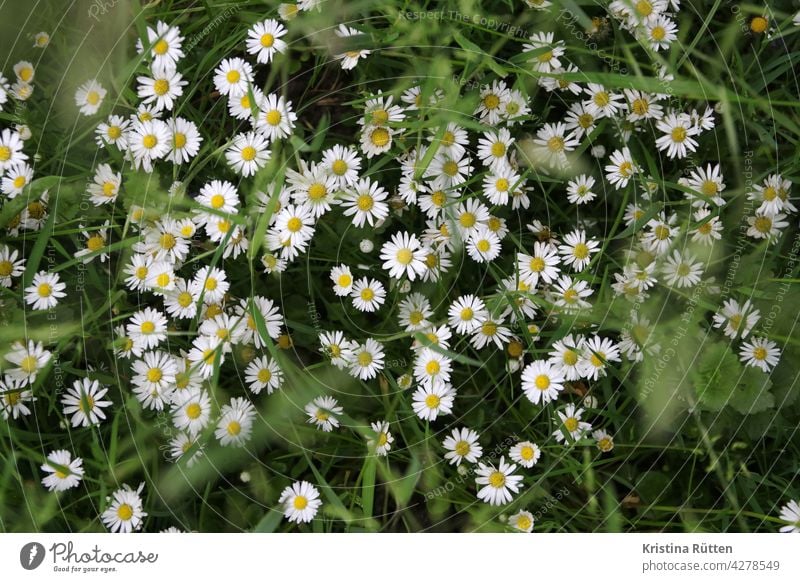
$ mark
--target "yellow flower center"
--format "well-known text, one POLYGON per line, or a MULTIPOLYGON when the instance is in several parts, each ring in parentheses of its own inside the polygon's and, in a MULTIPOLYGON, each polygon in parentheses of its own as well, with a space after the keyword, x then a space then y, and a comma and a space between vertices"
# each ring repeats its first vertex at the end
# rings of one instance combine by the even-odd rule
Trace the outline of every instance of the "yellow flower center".
POLYGON ((367 301, 367 302, 371 301, 374 297, 374 292, 370 287, 366 287, 360 292, 360 296, 363 301, 367 301))
POLYGON ((39 296, 43 298, 49 297, 52 293, 52 286, 47 283, 41 283, 37 289, 39 296))
POLYGON ((371 134, 370 138, 373 145, 377 147, 384 147, 389 143, 390 137, 388 130, 379 127, 374 130, 371 134))
POLYGON ((117 510, 117 514, 120 520, 125 521, 129 521, 133 516, 133 509, 128 503, 124 503, 119 506, 117 510))
POLYGON ((266 368, 262 368, 258 373, 257 377, 259 381, 263 383, 267 383, 271 380, 272 376, 272 372, 266 368))
POLYGON ((187 406, 186 410, 186 414, 189 419, 195 420, 200 417, 202 411, 201 406, 197 403, 192 403, 187 406))
POLYGON ((649 103, 644 99, 638 98, 633 101, 632 105, 632 109, 635 114, 640 116, 646 114, 649 110, 649 103))
POLYGON ((13 185, 16 189, 20 189, 24 187, 26 183, 26 179, 25 176, 17 176, 13 181, 13 185))
POLYGON ((504 192, 508 191, 510 185, 507 179, 503 178, 499 178, 495 183, 495 187, 498 192, 504 192))
POLYGON ((239 71, 235 70, 231 70, 226 74, 226 78, 229 83, 233 84, 238 83, 241 77, 239 71))
POLYGON ((308 506, 308 501, 306 497, 302 496, 296 496, 293 502, 294 508, 298 510, 303 510, 308 506))
POLYGON ((257 150, 253 147, 248 145, 241 149, 241 156, 243 160, 248 162, 254 160, 257 154, 257 150))
POLYGON ((579 421, 573 417, 569 417, 564 421, 564 425, 568 432, 572 433, 577 429, 579 425, 579 421))
POLYGON ((491 148, 491 152, 492 156, 497 157, 501 157, 505 155, 506 151, 506 147, 504 143, 499 141, 492 144, 491 148))
POLYGON ((772 219, 767 216, 760 216, 755 219, 754 224, 754 228, 761 233, 766 234, 770 232, 772 227, 772 219))
POLYGON ((413 259, 413 254, 411 250, 407 248, 400 248, 396 253, 396 260, 402 265, 407 265, 411 263, 413 259))
POLYGON ((455 176, 458 172, 458 165, 454 160, 450 160, 443 164, 442 170, 445 174, 450 177, 455 176))
POLYGON ((470 227, 474 226, 477 220, 474 214, 470 212, 463 212, 459 217, 459 221, 461 225, 466 228, 470 228, 470 227))
POLYGON ((154 83, 153 88, 155 95, 162 96, 168 92, 170 87, 169 82, 165 79, 157 79, 154 83))
POLYGON ((287 222, 287 229, 291 232, 297 232, 301 230, 302 226, 302 222, 300 218, 296 217, 291 217, 287 222))
POLYGON ((192 295, 188 291, 184 291, 180 293, 177 298, 177 301, 180 306, 184 308, 188 307, 193 301, 192 295))
POLYGON ((149 334, 154 332, 156 327, 154 323, 151 321, 146 321, 142 323, 140 328, 141 332, 145 334, 149 334))
POLYGON ((104 239, 101 235, 97 234, 98 235, 94 235, 87 239, 87 246, 88 250, 93 251, 91 252, 97 251, 104 247, 105 243, 104 239))
POLYGON ((494 471, 489 475, 488 480, 489 484, 494 488, 499 488, 503 487, 506 481, 506 477, 505 474, 499 471, 494 471))
POLYGON ((558 136, 554 136, 548 139, 547 145, 548 149, 552 152, 557 153, 563 151, 565 144, 564 139, 558 136))
POLYGON ((13 269, 13 265, 10 261, 4 260, 0 260, 0 277, 8 277, 12 273, 13 269))
POLYGON ((764 17, 758 16, 753 18, 750 24, 750 28, 753 32, 761 34, 767 30, 769 24, 767 19, 764 17))
POLYGON ((541 272, 546 268, 546 264, 543 258, 539 257, 532 257, 529 263, 529 267, 531 271, 537 273, 541 272))
POLYGON ((596 105, 601 108, 607 106, 610 102, 610 97, 607 91, 599 91, 593 96, 593 100, 596 105))
POLYGON ((20 363, 20 368, 27 374, 31 374, 37 370, 38 365, 38 361, 36 357, 32 355, 28 355, 23 358, 20 363))
POLYGON ((268 124, 272 126, 278 126, 282 119, 282 115, 280 111, 276 109, 273 109, 266 113, 265 119, 268 124))
POLYGON ((753 350, 753 354, 754 359, 761 360, 765 360, 767 356, 767 351, 765 348, 761 347, 757 347, 753 350))
POLYGON ((159 382, 163 376, 163 371, 159 368, 150 368, 147 373, 147 378, 149 382, 154 383, 159 382))
POLYGON ((454 450, 457 455, 463 457, 470 453, 471 448, 469 443, 465 440, 461 440, 456 443, 454 450))
POLYGON ((11 157, 11 149, 7 146, 4 145, 0 146, 0 161, 4 162, 9 160, 11 157))
POLYGON ((321 199, 328 194, 327 189, 325 185, 317 182, 311 185, 308 190, 308 197, 312 200, 317 201, 321 199))
POLYGON ((673 128, 670 135, 673 142, 678 143, 682 143, 686 139, 687 135, 687 130, 683 127, 680 126, 673 128))
POLYGON ((340 287, 345 287, 345 288, 350 286, 352 282, 352 278, 349 274, 343 273, 338 278, 337 282, 340 287))
POLYGON ((371 118, 374 125, 382 125, 387 123, 389 119, 389 115, 387 111, 382 109, 371 111, 371 118))
POLYGON ((427 363, 426 368, 426 373, 430 376, 437 375, 440 371, 440 365, 438 361, 432 360, 427 363))
POLYGON ((334 174, 341 176, 345 174, 348 170, 348 166, 346 162, 340 159, 336 159, 332 164, 331 168, 334 174))
POLYGON ((429 394, 425 400, 425 404, 428 408, 433 409, 437 408, 439 406, 441 399, 438 395, 434 394, 429 394))
POLYGON ((521 447, 520 452, 520 457, 527 461, 533 459, 535 453, 534 449, 530 446, 525 446, 521 447))
POLYGON ((481 329, 482 333, 487 336, 494 336, 497 332, 497 324, 488 320, 487 322, 483 323, 481 329))
POLYGON ((227 431, 230 436, 236 436, 240 434, 241 430, 241 426, 239 422, 234 420, 229 423, 227 427, 227 431))
POLYGON ((365 212, 371 210, 374 205, 374 201, 371 195, 367 194, 363 194, 358 197, 357 202, 357 206, 360 210, 365 212))
POLYGON ((360 352, 357 359, 360 366, 365 367, 371 365, 373 361, 373 357, 371 353, 365 350, 360 352))
POLYGON ((586 259, 589 255, 589 247, 584 243, 580 242, 574 246, 573 251, 573 256, 578 259, 586 259))
POLYGON ((497 108, 500 103, 500 99, 497 95, 490 93, 484 97, 483 102, 484 107, 488 110, 493 110, 497 108))
POLYGON ((146 134, 142 139, 142 144, 146 149, 151 149, 157 145, 158 141, 156 136, 152 134, 146 134))
POLYGON ((169 49, 168 43, 164 39, 160 39, 153 45, 153 51, 158 55, 162 55, 166 54, 169 49))
POLYGON ((273 35, 269 33, 264 33, 266 34, 261 35, 260 40, 262 47, 269 48, 273 46, 275 39, 273 35))
POLYGON ((535 379, 535 386, 541 391, 547 390, 550 386, 550 380, 548 376, 544 374, 539 374, 535 379))

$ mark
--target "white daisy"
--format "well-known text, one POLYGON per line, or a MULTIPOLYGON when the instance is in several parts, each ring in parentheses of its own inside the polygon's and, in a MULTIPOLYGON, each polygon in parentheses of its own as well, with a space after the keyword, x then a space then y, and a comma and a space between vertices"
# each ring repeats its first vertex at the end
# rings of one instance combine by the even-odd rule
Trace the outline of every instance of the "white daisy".
POLYGON ((222 446, 226 446, 243 447, 250 437, 256 412, 252 403, 242 398, 232 398, 230 403, 223 406, 220 411, 220 417, 215 432, 215 436, 222 446))
POLYGON ((90 116, 96 114, 102 104, 107 92, 96 80, 92 79, 79 86, 75 94, 75 102, 82 114, 86 116, 90 116))
POLYGON ((74 381, 72 387, 67 390, 61 401, 63 408, 63 414, 67 416, 72 415, 71 422, 72 427, 86 427, 99 424, 107 417, 103 409, 113 404, 110 400, 103 400, 109 389, 101 386, 98 380, 90 380, 86 378, 74 381))
POLYGON ((462 427, 453 429, 450 435, 445 438, 442 444, 446 451, 444 458, 451 464, 459 465, 463 461, 474 463, 482 456, 483 452, 482 448, 478 441, 479 437, 478 433, 471 429, 462 427))
POLYGON ((25 300, 27 304, 31 306, 33 310, 41 310, 52 309, 58 304, 59 300, 65 297, 66 284, 60 281, 60 277, 58 273, 49 273, 45 271, 40 271, 34 275, 30 286, 25 288, 25 300))
POLYGON ((511 459, 525 468, 531 468, 538 462, 541 455, 541 449, 535 444, 529 441, 522 441, 511 447, 509 451, 509 455, 511 459))
POLYGON ((374 378, 380 370, 384 369, 384 351, 382 345, 372 338, 368 338, 362 345, 355 344, 351 346, 352 355, 350 357, 349 366, 351 375, 362 380, 366 380, 374 378))
POLYGON ((261 135, 254 132, 248 132, 236 135, 233 139, 232 145, 226 151, 225 156, 230 167, 237 173, 245 177, 253 176, 257 171, 265 166, 271 155, 267 140, 261 135))
POLYGON ((340 424, 337 415, 343 414, 343 408, 339 406, 337 400, 328 396, 319 396, 305 406, 305 411, 309 418, 307 422, 311 424, 315 424, 317 428, 325 432, 331 432, 334 428, 338 428, 340 424))
POLYGON ((382 246, 380 258, 384 261, 383 268, 389 272, 390 277, 399 279, 405 276, 412 281, 426 270, 425 264, 426 254, 416 235, 405 232, 399 232, 392 235, 391 239, 382 246))
POLYGON ((245 370, 245 379, 249 388, 254 394, 258 394, 266 388, 267 394, 272 394, 275 390, 280 389, 283 381, 283 373, 276 361, 271 359, 266 356, 262 356, 251 361, 245 370))
POLYGON ((513 474, 518 465, 507 463, 502 456, 497 467, 492 463, 479 462, 476 471, 477 476, 475 480, 477 486, 482 486, 477 493, 478 498, 492 505, 505 505, 513 499, 513 494, 518 493, 521 486, 522 476, 513 474))
POLYGON ((532 403, 544 405, 556 399, 560 391, 564 389, 563 383, 566 379, 561 369, 557 366, 546 360, 537 360, 526 366, 522 373, 522 388, 525 394, 532 403))
POLYGON ((294 483, 283 490, 280 496, 279 501, 282 507, 285 518, 294 523, 307 523, 313 520, 322 505, 318 490, 311 484, 305 481, 294 482, 294 483))
POLYGON ((364 177, 344 192, 342 199, 345 216, 352 216, 352 223, 357 227, 363 227, 365 222, 371 227, 382 221, 388 216, 389 208, 385 201, 388 196, 387 192, 376 182, 364 177))
POLYGON ((71 453, 66 450, 55 450, 48 455, 44 464, 41 465, 41 470, 48 474, 41 481, 44 486, 50 491, 63 491, 78 486, 84 474, 84 470, 82 466, 83 460, 79 457, 72 459, 71 453))
POLYGON ((286 28, 280 23, 273 19, 267 19, 253 25, 248 31, 248 37, 246 41, 247 52, 252 55, 256 55, 258 63, 270 63, 275 53, 285 53, 287 48, 287 43, 281 39, 287 32, 286 28))
POLYGON ((266 138, 271 141, 287 138, 292 134, 298 116, 293 112, 291 101, 287 101, 283 96, 279 96, 275 94, 269 94, 258 103, 259 110, 257 116, 254 121, 254 129, 259 132, 266 138))
POLYGON ((765 338, 760 338, 756 337, 748 342, 743 342, 739 352, 741 361, 746 365, 760 368, 763 372, 768 373, 779 361, 781 352, 776 343, 765 338))
POLYGON ((377 422, 372 422, 370 426, 374 434, 374 436, 368 439, 367 445, 370 450, 374 451, 377 456, 386 456, 391 448, 391 444, 394 442, 394 438, 389 431, 389 423, 385 421, 381 421, 377 422))
POLYGON ((112 497, 105 500, 111 503, 101 516, 102 521, 112 533, 128 533, 139 530, 143 525, 143 520, 148 514, 143 511, 143 506, 141 495, 145 483, 141 483, 135 491, 126 484, 112 493, 112 497))
POLYGON ((576 409, 575 405, 569 403, 563 411, 558 411, 557 413, 560 420, 560 426, 553 434, 557 442, 563 442, 567 444, 581 439, 585 433, 591 430, 591 424, 581 420, 584 409, 576 409), (565 434, 568 435, 571 440, 568 440, 565 434))

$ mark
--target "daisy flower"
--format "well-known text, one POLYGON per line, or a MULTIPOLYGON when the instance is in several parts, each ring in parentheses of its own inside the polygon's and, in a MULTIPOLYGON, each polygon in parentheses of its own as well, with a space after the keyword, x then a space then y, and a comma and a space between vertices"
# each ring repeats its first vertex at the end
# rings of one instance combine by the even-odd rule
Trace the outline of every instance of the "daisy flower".
POLYGON ((4 172, 9 168, 23 162, 29 158, 23 151, 23 143, 18 132, 7 129, 3 129, 0 133, 0 172, 4 172))
POLYGON ((656 255, 661 255, 668 251, 672 243, 673 239, 680 230, 675 224, 677 218, 677 214, 672 214, 667 218, 662 211, 658 217, 651 219, 646 226, 648 229, 644 234, 642 238, 642 243, 645 248, 656 255))
POLYGON ((482 188, 483 194, 491 204, 500 206, 508 204, 509 196, 514 188, 518 187, 521 178, 510 165, 496 165, 483 177, 482 188))
POLYGON ((767 374, 778 363, 781 352, 776 343, 765 338, 759 338, 757 337, 748 342, 743 342, 740 351, 740 360, 747 366, 758 367, 767 374))
POLYGON ((385 421, 381 421, 371 423, 371 428, 375 436, 367 440, 369 449, 374 451, 377 456, 387 456, 388 452, 391 448, 391 444, 394 442, 394 438, 389 431, 389 423, 385 421))
POLYGON ((229 289, 231 283, 227 281, 227 275, 222 269, 209 266, 205 266, 196 272, 194 278, 194 282, 201 288, 204 301, 207 303, 215 303, 221 301, 229 289))
POLYGON ((622 95, 613 93, 608 90, 602 85, 594 83, 589 83, 584 90, 589 97, 584 103, 585 110, 596 119, 607 117, 614 117, 623 110, 625 106, 622 95))
POLYGON ((361 167, 361 159, 353 148, 340 145, 336 145, 324 151, 322 155, 321 167, 332 176, 336 179, 338 189, 344 189, 350 186, 354 186, 358 180, 361 167))
POLYGON ((522 441, 511 447, 509 451, 509 455, 512 460, 525 468, 531 468, 537 463, 541 455, 541 449, 535 444, 529 441, 522 441))
POLYGON ((122 488, 116 490, 107 501, 111 503, 101 516, 102 521, 112 533, 129 533, 141 529, 144 519, 148 514, 143 511, 143 504, 140 496, 145 484, 141 483, 136 490, 131 489, 127 484, 123 484, 122 488))
POLYGON ((364 277, 354 283, 350 295, 353 301, 354 307, 360 311, 371 312, 377 311, 384 302, 386 293, 383 285, 377 280, 364 277))
POLYGON ((189 436, 194 437, 204 430, 210 421, 211 401, 207 391, 200 389, 188 389, 175 393, 172 404, 172 417, 173 425, 178 429, 186 432, 189 436))
POLYGON ((561 369, 549 361, 545 360, 537 360, 526 366, 522 373, 522 388, 525 394, 532 403, 544 405, 556 399, 560 391, 564 389, 563 383, 566 379, 561 369))
POLYGON ((99 424, 107 417, 103 409, 113 404, 110 400, 103 400, 109 389, 101 386, 98 380, 91 380, 84 378, 73 382, 73 386, 67 390, 61 401, 63 408, 63 414, 67 416, 72 415, 71 422, 72 427, 86 427, 99 424))
POLYGON ((490 505, 505 505, 513 499, 513 494, 518 493, 521 486, 522 476, 513 474, 518 465, 507 463, 502 456, 497 467, 492 463, 479 462, 476 471, 477 476, 475 480, 477 486, 484 486, 479 489, 477 497, 490 505))
POLYGON ((343 414, 343 408, 339 406, 337 400, 328 396, 319 396, 305 406, 305 411, 309 418, 307 422, 311 424, 315 424, 317 428, 325 432, 331 432, 334 428, 338 428, 340 424, 337 415, 343 414))
POLYGON ((564 168, 570 164, 566 155, 580 145, 580 141, 577 138, 574 133, 567 133, 567 129, 564 123, 559 122, 554 124, 549 123, 545 123, 543 127, 538 130, 536 137, 533 141, 539 148, 540 154, 545 162, 552 167, 559 168, 564 168))
POLYGON ((357 227, 363 227, 366 222, 371 227, 385 219, 389 213, 389 208, 385 201, 388 196, 387 192, 377 183, 367 178, 360 180, 349 189, 345 191, 342 201, 345 216, 352 216, 352 223, 357 227))
POLYGON ((629 181, 639 170, 633 160, 629 149, 625 147, 620 150, 615 150, 609 158, 610 164, 605 166, 606 176, 608 182, 618 190, 627 186, 629 181))
MULTIPOLYGON (((700 167, 694 168, 686 182, 688 187, 704 195, 717 205, 721 206, 725 204, 724 200, 721 196, 721 192, 725 190, 725 186, 721 172, 720 164, 716 163, 713 167, 710 163, 704 168, 700 167)), ((692 205, 696 207, 702 207, 706 205, 706 200, 692 196, 686 192, 685 196, 692 200, 692 205)))
MULTIPOLYGON (((532 531, 534 524, 534 516, 529 511, 521 510, 515 514, 508 517, 508 523, 511 527, 521 532, 528 533, 532 531)), ((537 2, 549 4, 550 3, 543 0, 526 0, 530 3, 537 2)))
POLYGON ((474 295, 465 295, 456 299, 450 306, 448 310, 448 321, 450 325, 455 328, 457 333, 462 334, 468 334, 474 332, 487 318, 489 313, 482 299, 474 295))
POLYGON ((414 370, 414 375, 417 381, 423 386, 430 386, 435 384, 448 383, 450 379, 450 373, 452 369, 451 359, 436 351, 425 346, 417 355, 415 359, 414 370))
POLYGON ((188 360, 192 363, 192 367, 197 369, 201 377, 205 379, 209 378, 213 373, 216 365, 222 365, 224 358, 224 352, 220 341, 217 337, 199 336, 192 343, 192 348, 189 352, 188 356, 188 360))
POLYGON ((170 150, 172 140, 169 127, 165 122, 157 119, 146 121, 134 120, 127 135, 128 149, 133 158, 135 169, 141 167, 147 173, 152 172, 154 162, 164 157, 170 150))
POLYGON ((350 295, 353 287, 353 277, 349 266, 342 264, 331 269, 330 278, 333 283, 333 289, 335 294, 341 297, 350 295))
MULTIPOLYGON (((791 500, 781 508, 780 519, 788 523, 780 528, 780 533, 800 533, 800 503, 795 500, 791 500)), ((800 18, 796 19, 800 22, 800 18)))
POLYGON ((144 310, 133 313, 127 326, 128 337, 134 340, 135 344, 142 349, 151 349, 157 347, 161 341, 165 340, 167 336, 167 320, 165 316, 157 310, 147 306, 144 310))
POLYGON ((482 448, 478 441, 479 437, 478 433, 471 429, 463 427, 453 429, 450 435, 445 438, 442 444, 446 451, 444 458, 451 464, 459 466, 462 461, 474 463, 482 456, 483 452, 482 448))
POLYGON ((275 361, 266 356, 262 356, 251 361, 245 370, 245 379, 249 388, 254 394, 258 394, 266 388, 267 394, 272 394, 275 390, 280 389, 283 381, 283 372, 275 361))
POLYGON ((263 64, 270 63, 275 53, 284 53, 287 48, 287 43, 281 39, 287 32, 284 26, 274 19, 268 19, 254 24, 248 31, 248 37, 246 41, 247 52, 252 55, 256 55, 257 62, 263 64))
POLYGON ((259 132, 267 139, 271 141, 282 139, 290 136, 294 128, 297 116, 293 111, 291 105, 291 101, 286 101, 284 97, 273 94, 269 94, 258 103, 259 111, 254 121, 254 129, 259 132))
POLYGON ((420 331, 430 326, 429 318, 433 315, 429 300, 423 295, 419 293, 412 293, 402 301, 399 307, 399 313, 398 317, 400 325, 407 331, 420 331))
POLYGON ((329 358, 332 365, 342 370, 349 365, 352 360, 354 349, 359 345, 345 338, 343 332, 339 331, 326 331, 320 334, 319 338, 321 346, 319 351, 329 358))
POLYGON ((626 117, 627 121, 636 122, 645 119, 660 119, 663 115, 663 107, 657 103, 658 97, 640 90, 626 89, 623 92, 627 102, 627 109, 628 113, 626 117))
POLYGON ((165 159, 179 165, 186 163, 196 156, 203 140, 194 122, 178 117, 167 120, 167 127, 171 135, 169 152, 166 154, 165 159))
POLYGON ((748 193, 748 200, 760 203, 756 211, 759 214, 773 216, 784 211, 791 213, 798 211, 789 200, 789 195, 791 186, 791 182, 778 174, 772 174, 765 179, 763 185, 753 185, 754 191, 748 193))
POLYGON ((14 278, 20 277, 24 272, 25 259, 20 256, 17 250, 11 248, 6 245, 0 245, 0 286, 7 287, 11 287, 14 278))
MULTIPOLYGON (((334 55, 334 59, 341 61, 341 68, 344 70, 352 70, 357 64, 360 59, 366 58, 370 54, 369 50, 360 49, 362 50, 351 50, 334 55)), ((341 38, 364 36, 361 32, 354 28, 341 24, 334 31, 335 36, 341 38)))
POLYGON ((26 163, 19 163, 7 169, 0 185, 0 189, 9 199, 13 199, 23 191, 33 178, 33 169, 26 163))
POLYGON ((579 204, 585 204, 593 200, 597 196, 593 189, 595 183, 595 179, 587 175, 583 174, 569 181, 567 185, 567 198, 570 203, 579 204))
POLYGON ((669 112, 660 120, 656 124, 656 129, 665 134, 658 138, 655 143, 659 150, 666 151, 669 158, 676 158, 680 159, 686 157, 688 153, 696 151, 698 142, 692 138, 700 132, 692 125, 688 115, 681 113, 669 112))
POLYGON ((689 252, 682 254, 678 251, 674 250, 671 256, 667 258, 662 270, 666 276, 666 283, 670 285, 674 285, 680 288, 691 287, 698 284, 701 280, 701 276, 703 273, 703 265, 689 252))
POLYGON ((784 214, 780 213, 772 215, 757 213, 747 219, 749 226, 746 233, 749 236, 759 240, 763 239, 768 240, 773 244, 777 243, 779 237, 782 229, 790 224, 784 219, 788 217, 784 214))
POLYGON ((596 446, 601 452, 606 453, 612 451, 614 447, 614 441, 612 436, 608 434, 605 430, 601 429, 595 430, 592 434, 592 436, 596 442, 596 446))
POLYGON ((645 36, 652 49, 657 51, 662 49, 666 50, 670 47, 671 43, 677 40, 677 26, 673 21, 662 14, 653 14, 652 17, 646 19, 644 23, 645 36))
POLYGON ((91 202, 96 206, 114 202, 118 195, 122 179, 121 173, 113 171, 110 165, 105 163, 99 165, 96 170, 93 179, 93 183, 87 187, 91 202))
POLYGON ((187 467, 192 467, 203 455, 203 446, 199 441, 198 437, 191 437, 187 434, 183 432, 179 432, 170 440, 169 449, 170 458, 173 462, 177 462, 190 452, 194 447, 195 449, 186 462, 187 467))
POLYGON ((716 313, 713 317, 713 326, 716 328, 724 328, 723 331, 726 337, 735 338, 740 335, 742 339, 746 338, 755 325, 760 319, 760 310, 754 309, 749 299, 740 305, 735 299, 724 300, 721 313, 716 313))
POLYGON ((363 344, 356 344, 352 346, 352 354, 348 363, 351 375, 362 380, 366 380, 374 378, 380 370, 384 369, 384 351, 382 345, 372 338, 368 338, 363 344))
POLYGON ((170 402, 175 388, 177 367, 174 357, 167 352, 159 351, 150 351, 144 353, 141 359, 134 361, 132 368, 133 376, 131 380, 135 387, 134 392, 137 398, 146 409, 163 410, 170 402))
MULTIPOLYGON (((82 233, 85 239, 85 247, 78 251, 73 255, 77 258, 82 257, 87 257, 83 260, 83 264, 87 264, 99 256, 94 253, 100 253, 99 258, 102 264, 110 257, 106 249, 109 223, 107 219, 101 228, 92 231, 86 230, 82 233)), ((84 229, 84 225, 79 225, 79 228, 84 229)))
POLYGON ((563 442, 566 444, 579 440, 587 431, 591 430, 591 424, 581 420, 584 410, 579 408, 577 410, 574 404, 570 404, 562 411, 557 412, 561 424, 557 430, 552 435, 559 443, 563 442), (570 437, 571 441, 567 440, 565 433, 570 437))
POLYGON ((139 84, 137 91, 138 95, 144 104, 152 104, 154 111, 172 111, 175 100, 183 94, 183 87, 188 84, 177 71, 174 65, 166 65, 159 67, 154 66, 151 70, 152 77, 140 76, 136 78, 139 84))
POLYGON ((66 289, 66 284, 60 281, 60 277, 58 273, 48 273, 45 271, 39 271, 33 278, 32 283, 29 287, 25 288, 25 300, 28 305, 31 305, 33 310, 41 310, 52 309, 58 304, 59 300, 66 296, 64 289, 66 289))
POLYGON ((361 134, 360 142, 362 151, 368 159, 386 152, 391 148, 393 141, 394 130, 387 127, 374 125, 370 125, 365 127, 361 134))
POLYGON ((184 39, 180 34, 179 28, 174 26, 170 26, 162 21, 157 21, 155 30, 148 26, 146 31, 148 44, 150 48, 150 55, 153 60, 153 66, 161 67, 162 66, 176 65, 179 60, 185 56, 182 50, 182 43, 184 39))
POLYGON ((598 377, 606 375, 605 369, 608 362, 620 362, 619 347, 609 338, 603 338, 595 336, 586 340, 584 344, 585 356, 583 360, 583 376, 588 379, 597 380, 598 377))
MULTIPOLYGON (((469 145, 469 135, 465 129, 453 122, 449 122, 446 126, 441 138, 437 140, 438 130, 432 130, 432 134, 428 138, 429 142, 438 144, 438 149, 437 151, 456 159, 460 159, 466 152, 469 145)), ((514 140, 509 137, 509 143, 514 140)), ((506 155, 504 150, 503 155, 506 155)))
POLYGON ((412 281, 426 270, 425 262, 426 252, 415 235, 407 232, 398 232, 393 235, 389 241, 382 245, 380 257, 384 262, 382 267, 389 272, 390 277, 399 279, 405 276, 412 281))
POLYGON ((470 235, 467 241, 467 251, 470 257, 478 263, 491 262, 497 258, 500 254, 501 248, 500 238, 486 226, 482 225, 474 230, 470 235))
POLYGON ((77 89, 75 95, 75 102, 82 114, 86 116, 90 116, 96 114, 100 107, 107 93, 106 89, 101 86, 97 81, 93 79, 86 82, 77 89))
POLYGON ((215 432, 215 436, 222 446, 226 446, 243 447, 246 442, 249 438, 252 431, 253 423, 256 413, 255 409, 252 403, 242 398, 232 398, 229 404, 224 405, 220 411, 220 417, 215 432))
POLYGON ((96 129, 96 144, 101 148, 107 145, 114 145, 121 151, 127 150, 127 131, 131 121, 119 115, 110 115, 106 121, 99 124, 96 129))
POLYGON ((542 73, 549 73, 561 67, 561 61, 558 59, 563 56, 565 52, 564 42, 560 40, 555 42, 553 32, 536 32, 529 38, 529 42, 523 44, 522 53, 536 53, 528 57, 528 62, 532 64, 533 70, 542 73))
POLYGON ((471 345, 476 349, 482 349, 487 345, 492 343, 499 349, 503 349, 504 344, 509 341, 511 334, 509 329, 503 325, 503 318, 496 318, 488 317, 472 332, 470 340, 471 345))
POLYGON ((32 394, 31 390, 25 388, 27 381, 8 375, 0 377, 0 413, 6 422, 10 418, 14 420, 22 416, 30 415, 31 411, 26 404, 35 402, 37 400, 32 394))
POLYGON ((479 116, 481 122, 493 126, 498 124, 501 120, 501 113, 504 109, 504 105, 510 98, 510 91, 503 80, 494 80, 491 85, 485 85, 481 87, 480 94, 480 102, 474 114, 479 116))
POLYGON ((572 265, 575 271, 580 272, 587 267, 591 260, 591 254, 599 251, 599 242, 592 239, 587 241, 585 231, 581 230, 576 230, 564 236, 564 242, 558 248, 558 252, 561 256, 565 265, 572 265))
POLYGON ((225 156, 230 167, 237 173, 245 177, 253 176, 257 171, 265 166, 271 155, 267 140, 261 135, 251 132, 238 134, 234 137, 232 145, 226 150, 225 156))
POLYGON ((559 265, 558 249, 554 245, 547 242, 534 242, 533 255, 528 255, 520 253, 517 257, 517 266, 519 273, 519 278, 533 288, 537 286, 540 280, 545 283, 551 283, 557 278, 559 271, 558 263, 559 265))
POLYGON ((47 456, 45 464, 41 465, 41 470, 48 474, 42 480, 42 484, 50 491, 63 491, 78 486, 84 474, 84 470, 82 466, 83 460, 79 457, 72 459, 71 453, 66 450, 57 450, 52 452, 47 456))
POLYGON ((253 73, 252 66, 241 58, 236 57, 229 59, 223 59, 215 71, 213 81, 217 90, 221 95, 237 97, 248 92, 248 87, 252 85, 253 81, 253 73))
POLYGON ((318 490, 311 484, 305 481, 300 481, 294 483, 283 490, 280 496, 279 501, 282 507, 285 518, 294 523, 307 523, 313 520, 322 504, 318 490))
POLYGON ((428 421, 433 421, 437 419, 440 414, 443 415, 451 414, 453 403, 456 393, 455 389, 450 385, 443 383, 434 383, 428 386, 419 386, 413 395, 412 407, 415 413, 420 419, 428 421))
POLYGON ((291 194, 295 204, 307 204, 314 218, 318 218, 330 210, 332 205, 336 203, 334 196, 337 182, 335 178, 327 174, 321 166, 313 165, 309 168, 304 166, 300 173, 290 169, 287 172, 287 181, 291 188, 291 194))

